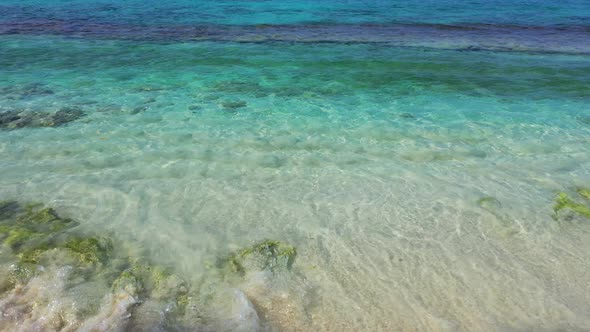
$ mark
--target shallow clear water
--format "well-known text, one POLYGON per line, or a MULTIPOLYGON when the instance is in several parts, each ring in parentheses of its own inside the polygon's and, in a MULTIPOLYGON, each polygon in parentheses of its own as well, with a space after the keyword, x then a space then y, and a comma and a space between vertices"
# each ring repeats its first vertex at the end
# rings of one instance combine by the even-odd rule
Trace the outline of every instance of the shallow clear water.
MULTIPOLYGON (((298 40, 241 43, 242 29, 230 38, 195 41, 189 36, 149 30, 138 36, 118 27, 152 16, 154 24, 294 24, 295 37, 306 30, 304 23, 335 20, 339 23, 489 23, 539 26, 576 25, 575 35, 583 40, 588 32, 585 2, 546 3, 555 10, 536 9, 535 15, 515 14, 526 1, 485 9, 449 2, 437 17, 430 15, 437 7, 403 5, 394 13, 391 3, 371 3, 364 14, 350 10, 364 4, 249 2, 205 3, 203 7, 175 1, 158 6, 74 3, 30 3, 4 2, 0 10, 12 14, 2 20, 5 29, 0 37, 0 111, 53 112, 66 107, 82 110, 86 116, 62 126, 7 129, 0 130, 0 198, 42 202, 81 222, 76 231, 111 235, 133 255, 141 255, 176 272, 190 284, 193 297, 217 292, 222 300, 201 303, 219 319, 236 316, 226 303, 244 307, 251 301, 266 328, 282 330, 590 330, 590 221, 577 215, 556 219, 553 210, 555 194, 563 190, 574 197, 576 187, 590 186, 590 59, 582 44, 564 51, 542 38, 525 52, 518 52, 524 38, 515 37, 511 50, 483 46, 480 51, 465 51, 462 35, 449 34, 450 43, 438 48, 436 33, 426 45, 402 45, 372 41, 345 43, 331 29, 325 43, 298 40), (216 282, 211 266, 222 255, 264 239, 277 239, 298 247, 290 277, 279 276, 269 292, 266 279, 254 276, 235 284, 216 282), (26 20, 83 20, 74 31, 58 28, 44 35, 36 22, 23 28, 14 22, 26 20), (103 12, 89 12, 97 6, 111 6, 103 12)), ((48 296, 54 300, 73 301, 66 285, 48 296)), ((257 329, 244 320, 235 325, 215 325, 212 329, 257 329)), ((414 35, 412 42, 422 42, 431 30, 414 35)), ((375 36, 370 29, 344 36, 375 36)), ((55 286, 54 278, 34 282, 55 286)))

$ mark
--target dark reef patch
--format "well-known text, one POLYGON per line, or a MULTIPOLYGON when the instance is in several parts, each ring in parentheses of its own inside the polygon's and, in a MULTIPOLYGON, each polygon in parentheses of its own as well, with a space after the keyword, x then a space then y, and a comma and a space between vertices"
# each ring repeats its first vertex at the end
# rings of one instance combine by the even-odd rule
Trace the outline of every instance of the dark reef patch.
POLYGON ((31 127, 31 128, 40 127, 56 127, 61 126, 79 119, 85 115, 81 108, 73 106, 75 107, 64 107, 54 113, 32 111, 14 110, 0 111, 0 128, 9 129, 13 129, 31 127))

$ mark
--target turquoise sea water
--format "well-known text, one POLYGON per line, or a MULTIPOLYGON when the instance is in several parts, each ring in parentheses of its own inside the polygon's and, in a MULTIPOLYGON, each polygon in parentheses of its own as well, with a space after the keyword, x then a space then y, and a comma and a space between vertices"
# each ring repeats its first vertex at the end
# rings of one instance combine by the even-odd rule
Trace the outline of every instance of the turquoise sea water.
POLYGON ((590 188, 590 3, 584 1, 403 2, 379 1, 220 1, 125 1, 4 1, 0 10, 0 199, 42 203, 79 224, 51 237, 51 246, 68 235, 109 237, 113 248, 100 264, 79 266, 62 247, 45 251, 36 262, 23 262, 24 252, 45 240, 34 234, 21 245, 13 245, 14 225, 24 225, 23 219, 9 219, 9 204, 0 207, 0 305, 2 330, 120 330, 437 331, 590 331, 590 220, 581 213, 554 210, 556 195, 561 191, 586 208, 590 205, 580 188, 590 188), (268 251, 236 275, 223 269, 223 257, 266 239, 278 240, 298 248, 292 267, 276 262, 258 265, 268 251), (149 261, 175 277, 156 282, 133 269, 135 260, 149 261), (135 272, 138 284, 117 288, 121 270, 135 272), (14 282, 14 272, 27 268, 30 273, 14 282))

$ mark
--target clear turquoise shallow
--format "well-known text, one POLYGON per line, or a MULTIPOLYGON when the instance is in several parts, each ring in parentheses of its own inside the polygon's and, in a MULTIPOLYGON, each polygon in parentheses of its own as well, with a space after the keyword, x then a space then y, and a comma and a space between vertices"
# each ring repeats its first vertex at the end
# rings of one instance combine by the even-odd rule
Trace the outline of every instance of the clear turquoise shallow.
MULTIPOLYGON (((237 301, 224 293, 235 287, 245 294, 260 313, 261 329, 348 331, 368 330, 481 331, 563 330, 587 331, 590 324, 590 222, 580 217, 556 220, 552 209, 556 192, 564 191, 573 196, 577 187, 590 186, 590 56, 567 53, 470 51, 417 46, 399 47, 386 43, 246 42, 145 39, 101 38, 65 33, 18 35, 6 30, 0 38, 0 111, 53 112, 65 107, 83 110, 85 117, 58 127, 0 129, 0 199, 46 202, 65 215, 81 221, 81 232, 109 234, 159 264, 170 267, 189 282, 195 297, 221 293, 209 308, 194 308, 194 315, 211 314, 220 325, 203 325, 187 318, 179 330, 254 330, 250 321, 234 313, 237 301), (209 267, 220 255, 265 239, 278 239, 298 247, 292 277, 276 282, 269 291, 257 275, 236 286, 214 281, 209 267)), ((428 6, 386 3, 279 2, 149 3, 26 2, 2 2, 3 22, 37 19, 86 20, 90 23, 173 24, 284 24, 377 22, 514 24, 528 26, 583 26, 588 23, 584 1, 552 3, 502 2, 498 5, 439 3, 428 6)), ((84 294, 71 284, 56 289, 54 279, 41 280, 36 300, 43 303, 46 292, 55 307, 72 308, 84 294)), ((52 317, 51 306, 37 306, 34 317, 52 317)), ((0 272, 9 263, 0 251, 0 272)), ((145 329, 164 328, 148 319, 145 329)), ((73 324, 82 324, 87 317, 79 314, 73 324)), ((32 327, 30 317, 20 328, 32 327)))

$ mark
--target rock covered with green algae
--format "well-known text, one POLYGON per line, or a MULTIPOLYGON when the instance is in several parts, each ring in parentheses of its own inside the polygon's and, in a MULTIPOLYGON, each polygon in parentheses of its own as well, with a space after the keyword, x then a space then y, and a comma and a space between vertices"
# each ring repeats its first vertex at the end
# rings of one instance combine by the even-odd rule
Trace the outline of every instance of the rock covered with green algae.
MULTIPOLYGON (((0 206, 0 240, 14 258, 9 268, 0 264, 0 310, 13 320, 4 323, 0 330, 12 330, 17 327, 25 327, 33 329, 93 331, 190 329, 222 326, 225 319, 205 310, 211 303, 207 294, 193 290, 187 282, 169 270, 146 259, 120 256, 119 243, 107 238, 96 236, 84 236, 74 233, 77 222, 60 216, 56 211, 38 204, 23 204, 5 201, 0 206), (47 322, 43 317, 51 317, 47 322)), ((303 323, 306 318, 300 291, 295 292, 290 288, 300 280, 291 272, 297 253, 295 248, 285 243, 266 240, 229 255, 213 274, 222 278, 212 284, 214 290, 240 289, 240 303, 250 303, 249 312, 253 318, 259 314, 261 320, 254 325, 267 328, 282 328, 303 323)))
POLYGON ((577 192, 581 195, 580 196, 584 197, 585 199, 590 201, 590 189, 584 188, 578 188, 577 192))
POLYGON ((502 206, 499 200, 494 197, 490 196, 486 196, 477 200, 477 205, 484 209, 488 210, 489 211, 493 211, 498 209, 502 207, 502 206))
POLYGON ((13 316, 15 326, 8 324, 1 330, 9 330, 17 326, 41 326, 45 329, 60 330, 66 325, 77 330, 124 330, 130 321, 129 316, 144 302, 153 304, 151 308, 158 308, 157 316, 163 313, 179 315, 183 312, 187 302, 188 285, 181 278, 161 267, 150 263, 146 260, 116 257, 115 244, 111 239, 95 236, 82 236, 74 234, 71 228, 79 224, 71 219, 61 218, 54 209, 44 207, 40 204, 22 204, 12 201, 0 202, 0 242, 10 250, 4 252, 12 257, 10 265, 0 264, 0 304, 5 303, 0 310, 13 316), (37 319, 42 316, 47 316, 42 307, 25 305, 24 302, 33 304, 48 302, 50 297, 63 298, 64 304, 73 318, 66 324, 62 322, 56 325, 46 324, 37 319), (93 302, 70 299, 65 295, 69 289, 83 289, 85 285, 97 285, 97 289, 102 289, 102 304, 97 307, 100 297, 93 302), (47 290, 51 284, 61 284, 64 288, 47 290), (67 275, 55 272, 67 267, 67 275), (47 292, 60 293, 49 296, 47 292))
POLYGON ((160 266, 151 264, 145 259, 136 259, 124 273, 134 276, 140 281, 142 289, 140 295, 142 302, 134 311, 129 323, 128 328, 134 330, 164 330, 171 327, 176 327, 179 323, 179 319, 183 317, 186 311, 189 300, 189 293, 190 287, 181 277, 160 266))
POLYGON ((46 267, 57 264, 62 266, 71 265, 76 267, 96 265, 105 262, 109 253, 112 249, 109 240, 93 237, 83 237, 71 235, 70 230, 79 224, 74 220, 61 217, 54 209, 46 207, 38 203, 21 204, 15 201, 0 202, 0 243, 9 249, 5 251, 11 258, 11 273, 7 279, 8 284, 12 287, 28 284, 29 280, 37 276, 46 267))
POLYGON ((180 299, 187 294, 189 286, 182 278, 161 266, 152 264, 146 258, 139 258, 135 259, 130 259, 130 262, 120 276, 128 275, 137 278, 142 286, 142 293, 151 298, 164 301, 180 299))
MULTIPOLYGON (((567 193, 561 192, 556 196, 554 208, 553 209, 557 218, 559 218, 561 211, 566 210, 570 211, 585 218, 590 219, 590 206, 586 204, 579 203, 569 197, 567 193)), ((583 198, 588 201, 590 201, 590 189, 582 188, 578 188, 577 193, 583 198)))
POLYGON ((112 249, 112 244, 109 239, 98 237, 85 237, 69 235, 66 231, 78 225, 77 221, 59 216, 55 210, 37 203, 22 204, 12 201, 0 203, 0 239, 4 245, 10 247, 20 259, 21 263, 38 263, 41 256, 47 251, 58 249, 62 249, 66 251, 79 262, 85 264, 93 264, 104 263, 112 249))
POLYGON ((280 270, 290 270, 295 260, 297 253, 295 247, 283 243, 279 241, 269 240, 265 240, 234 253, 222 261, 222 266, 231 271, 236 272, 242 275, 250 271, 267 270, 273 272, 280 270))
POLYGON ((233 315, 229 315, 228 326, 235 326, 245 315, 249 317, 247 326, 254 326, 259 325, 262 330, 310 330, 309 320, 305 308, 308 303, 307 290, 309 286, 304 279, 293 268, 297 254, 296 248, 283 242, 272 240, 265 240, 238 251, 221 260, 220 269, 226 282, 237 290, 239 300, 234 296, 226 295, 226 301, 231 301, 230 308, 239 304, 238 316, 234 315, 236 311, 232 309, 233 315))
POLYGON ((21 207, 19 203, 15 201, 7 200, 9 201, 0 201, 0 220, 2 220, 14 217, 20 210, 21 212, 21 207))
POLYGON ((109 257, 109 255, 112 250, 112 243, 109 239, 96 237, 72 237, 64 244, 64 248, 68 249, 75 255, 76 255, 80 262, 85 263, 97 264, 98 263, 105 263, 109 257))
POLYGON ((79 224, 71 219, 61 217, 51 208, 46 208, 39 204, 31 203, 23 205, 13 201, 0 202, 0 240, 5 245, 15 250, 30 246, 39 246, 41 242, 46 242, 51 240, 53 235, 79 224))

